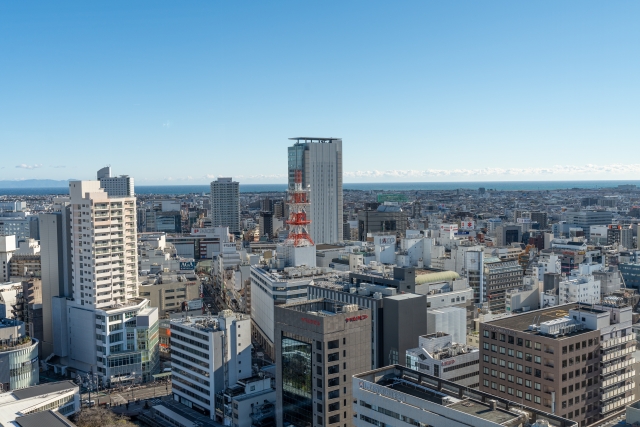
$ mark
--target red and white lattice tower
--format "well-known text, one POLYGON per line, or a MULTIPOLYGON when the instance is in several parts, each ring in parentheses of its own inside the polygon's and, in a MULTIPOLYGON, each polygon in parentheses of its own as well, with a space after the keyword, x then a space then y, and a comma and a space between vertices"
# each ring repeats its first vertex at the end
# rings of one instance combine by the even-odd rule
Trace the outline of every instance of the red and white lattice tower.
POLYGON ((314 244, 308 232, 307 227, 311 222, 307 217, 307 211, 310 205, 309 200, 309 190, 302 188, 302 171, 296 169, 295 174, 295 181, 293 189, 289 189, 288 194, 289 217, 286 222, 289 226, 289 235, 286 243, 295 247, 312 246, 314 244))

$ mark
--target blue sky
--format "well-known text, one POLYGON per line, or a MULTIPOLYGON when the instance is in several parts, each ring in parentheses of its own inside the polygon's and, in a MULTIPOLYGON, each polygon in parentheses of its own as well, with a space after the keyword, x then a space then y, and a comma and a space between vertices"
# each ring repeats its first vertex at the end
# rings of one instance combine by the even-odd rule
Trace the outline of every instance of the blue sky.
POLYGON ((233 176, 244 183, 285 182, 287 138, 297 136, 343 137, 345 182, 606 179, 640 179, 640 82, 640 1, 435 2, 423 1, 321 1, 231 2, 216 1, 0 2, 0 179, 69 178, 91 179, 98 168, 109 163, 115 173, 133 175, 138 185, 204 183, 217 176, 233 176))

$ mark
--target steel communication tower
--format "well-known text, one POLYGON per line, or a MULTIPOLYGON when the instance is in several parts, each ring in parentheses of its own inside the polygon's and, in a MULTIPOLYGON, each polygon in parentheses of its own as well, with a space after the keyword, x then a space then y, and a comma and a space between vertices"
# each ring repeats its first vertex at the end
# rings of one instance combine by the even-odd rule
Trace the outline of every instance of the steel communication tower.
POLYGON ((285 243, 295 247, 312 246, 314 244, 308 232, 307 227, 311 222, 307 217, 307 211, 310 205, 309 200, 309 189, 302 189, 302 170, 295 170, 294 188, 288 190, 289 219, 285 222, 289 225, 289 236, 285 243))

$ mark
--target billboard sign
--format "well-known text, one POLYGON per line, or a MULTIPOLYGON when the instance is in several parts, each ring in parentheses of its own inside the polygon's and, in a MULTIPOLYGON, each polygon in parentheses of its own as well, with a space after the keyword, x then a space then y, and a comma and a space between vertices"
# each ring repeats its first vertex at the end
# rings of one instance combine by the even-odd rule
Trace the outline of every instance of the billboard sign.
POLYGON ((181 271, 189 271, 194 270, 196 265, 195 261, 189 261, 183 262, 182 260, 179 264, 179 267, 181 271))

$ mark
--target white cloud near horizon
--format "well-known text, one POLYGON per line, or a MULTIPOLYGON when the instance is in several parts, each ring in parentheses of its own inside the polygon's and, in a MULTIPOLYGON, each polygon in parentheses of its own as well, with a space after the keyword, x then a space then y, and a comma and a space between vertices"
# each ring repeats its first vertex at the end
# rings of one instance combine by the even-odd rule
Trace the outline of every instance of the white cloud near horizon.
POLYGON ((543 176, 548 177, 554 175, 561 175, 565 176, 569 175, 576 176, 590 174, 603 175, 601 174, 616 175, 640 174, 640 164, 622 164, 600 165, 587 164, 583 166, 569 165, 557 165, 539 168, 490 168, 468 169, 452 169, 400 170, 396 169, 392 170, 377 170, 344 172, 344 178, 423 178, 446 177, 493 177, 506 176, 515 177, 520 176, 539 177, 543 176))
POLYGON ((41 168, 43 164, 39 164, 29 165, 22 163, 24 164, 17 165, 16 168, 29 169, 34 169, 41 168))

